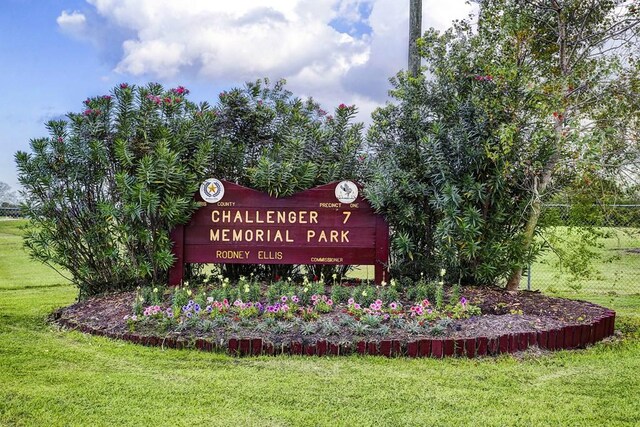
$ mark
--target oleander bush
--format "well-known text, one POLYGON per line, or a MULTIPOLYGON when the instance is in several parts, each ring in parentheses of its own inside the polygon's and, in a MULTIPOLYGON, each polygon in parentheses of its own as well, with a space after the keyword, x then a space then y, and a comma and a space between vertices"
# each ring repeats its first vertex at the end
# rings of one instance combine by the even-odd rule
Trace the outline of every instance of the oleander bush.
MULTIPOLYGON (((132 289, 138 286, 160 286, 167 282, 167 272, 174 261, 169 233, 175 225, 186 223, 197 206, 193 197, 203 179, 211 176, 237 182, 281 197, 338 179, 354 179, 358 175, 362 125, 352 123, 356 108, 342 104, 330 115, 311 99, 303 101, 284 89, 284 82, 278 82, 272 87, 266 79, 221 94, 215 107, 205 102, 196 104, 186 99, 189 91, 182 86, 167 90, 157 83, 144 86, 119 85, 108 95, 86 99, 81 112, 68 114, 67 119, 47 122, 49 137, 31 140, 31 153, 17 152, 16 159, 20 182, 25 189, 24 212, 29 221, 24 241, 32 257, 69 274, 80 291, 80 298, 115 290, 132 289)), ((223 266, 224 274, 235 279, 242 275, 273 278, 274 273, 290 275, 295 266, 223 266)), ((195 265, 187 274, 192 277, 199 272, 195 265)))

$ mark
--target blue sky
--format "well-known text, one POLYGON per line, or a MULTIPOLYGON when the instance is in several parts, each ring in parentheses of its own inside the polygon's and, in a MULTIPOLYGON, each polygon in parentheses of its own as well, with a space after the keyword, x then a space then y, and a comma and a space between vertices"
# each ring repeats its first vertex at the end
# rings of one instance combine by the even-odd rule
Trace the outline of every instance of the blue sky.
MULTIPOLYGON (((18 189, 17 174, 13 158, 15 151, 29 151, 29 139, 46 136, 45 121, 82 109, 82 101, 88 97, 104 94, 121 82, 140 84, 156 81, 170 87, 183 85, 190 89, 192 100, 214 102, 221 91, 261 77, 287 78, 289 89, 299 96, 313 96, 329 110, 341 103, 356 104, 360 110, 359 120, 367 121, 371 111, 384 102, 388 88, 387 79, 406 66, 408 0, 238 0, 231 2, 199 0, 1 0, 0 5, 0 78, 3 83, 3 101, 0 105, 0 144, 4 153, 0 158, 0 180, 18 189)), ((454 19, 464 18, 472 9, 462 0, 423 0, 423 29, 432 26, 443 29, 454 19)))

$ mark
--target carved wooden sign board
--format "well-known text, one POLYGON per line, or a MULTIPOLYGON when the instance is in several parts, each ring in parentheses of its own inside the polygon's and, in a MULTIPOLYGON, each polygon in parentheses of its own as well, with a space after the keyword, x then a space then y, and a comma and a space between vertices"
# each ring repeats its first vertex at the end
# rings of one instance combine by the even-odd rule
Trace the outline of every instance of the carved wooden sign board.
POLYGON ((189 223, 175 228, 171 234, 176 261, 168 273, 170 286, 182 283, 185 263, 289 264, 375 265, 375 282, 386 280, 389 248, 389 228, 384 219, 376 213, 362 196, 358 185, 350 181, 336 182, 313 188, 286 198, 276 198, 264 193, 229 182, 215 179, 208 179, 202 185, 196 197, 202 205, 193 215, 189 223))

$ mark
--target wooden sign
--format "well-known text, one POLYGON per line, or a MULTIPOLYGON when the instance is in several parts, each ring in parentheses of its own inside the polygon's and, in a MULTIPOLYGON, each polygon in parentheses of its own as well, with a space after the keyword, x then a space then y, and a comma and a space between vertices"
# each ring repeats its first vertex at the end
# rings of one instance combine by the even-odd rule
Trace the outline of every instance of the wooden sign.
POLYGON ((171 234, 176 262, 169 272, 169 285, 178 285, 183 281, 184 263, 289 264, 375 265, 375 282, 386 281, 389 246, 389 230, 386 221, 372 209, 360 194, 360 188, 351 181, 336 182, 318 187, 284 198, 278 198, 223 180, 209 179, 203 183, 200 193, 196 197, 203 206, 196 211, 188 224, 176 227, 171 234))

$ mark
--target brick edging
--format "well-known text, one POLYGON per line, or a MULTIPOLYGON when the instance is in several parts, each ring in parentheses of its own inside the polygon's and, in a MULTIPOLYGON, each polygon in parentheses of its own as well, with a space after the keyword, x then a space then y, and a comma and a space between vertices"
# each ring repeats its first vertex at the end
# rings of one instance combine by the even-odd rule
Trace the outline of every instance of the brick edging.
POLYGON ((338 343, 322 340, 311 343, 296 341, 275 344, 260 338, 232 338, 225 342, 214 342, 204 338, 186 339, 186 338, 146 336, 131 332, 123 334, 97 329, 62 318, 55 320, 59 325, 86 333, 118 339, 148 346, 156 346, 179 349, 192 348, 204 351, 224 351, 234 356, 282 355, 333 356, 353 354, 374 355, 389 357, 430 357, 437 358, 458 356, 471 358, 479 356, 493 356, 523 351, 534 345, 547 350, 555 350, 584 348, 614 334, 615 311, 607 311, 589 324, 577 324, 555 329, 507 334, 494 337, 458 338, 440 338, 422 339, 404 342, 397 340, 365 341, 338 343))

